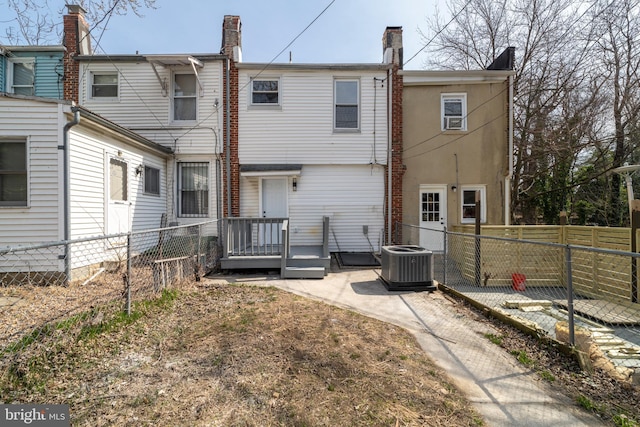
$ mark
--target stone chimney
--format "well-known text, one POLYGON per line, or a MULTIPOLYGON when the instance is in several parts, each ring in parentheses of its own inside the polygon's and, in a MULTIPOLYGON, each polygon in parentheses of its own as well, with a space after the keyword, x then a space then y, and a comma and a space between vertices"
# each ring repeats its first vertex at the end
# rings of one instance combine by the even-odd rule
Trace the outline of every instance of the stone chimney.
POLYGON ((403 107, 403 77, 399 72, 403 66, 402 27, 387 27, 383 36, 383 62, 390 65, 387 88, 387 98, 391 104, 391 117, 389 117, 391 132, 391 159, 388 159, 388 163, 391 167, 391 191, 387 190, 387 197, 391 196, 391 212, 387 211, 387 215, 391 215, 392 228, 397 228, 389 231, 389 241, 396 243, 402 243, 402 228, 397 225, 402 223, 402 206, 403 202, 402 195, 404 168, 402 156, 403 148, 403 107))
POLYGON ((73 59, 79 55, 91 55, 91 45, 88 25, 85 19, 85 15, 86 11, 79 5, 67 5, 68 10, 68 14, 63 17, 64 32, 63 43, 66 49, 64 56, 64 72, 63 95, 64 99, 79 103, 78 86, 79 88, 79 63, 73 59))
POLYGON ((239 109, 238 101, 239 91, 239 76, 236 64, 242 61, 241 48, 241 22, 239 16, 231 15, 225 15, 222 28, 222 41, 221 54, 226 55, 229 59, 224 75, 224 83, 225 87, 223 99, 223 111, 225 147, 223 154, 225 162, 229 166, 224 175, 224 181, 230 185, 223 185, 223 216, 237 217, 240 213, 240 170, 238 142, 239 129, 238 125, 239 109), (226 190, 230 188, 230 196, 226 190))
POLYGON ((389 27, 385 30, 383 38, 383 63, 398 65, 401 70, 403 65, 402 27, 389 27))
POLYGON ((235 62, 242 62, 241 45, 241 22, 239 16, 231 15, 224 15, 223 28, 221 53, 226 55, 235 62))

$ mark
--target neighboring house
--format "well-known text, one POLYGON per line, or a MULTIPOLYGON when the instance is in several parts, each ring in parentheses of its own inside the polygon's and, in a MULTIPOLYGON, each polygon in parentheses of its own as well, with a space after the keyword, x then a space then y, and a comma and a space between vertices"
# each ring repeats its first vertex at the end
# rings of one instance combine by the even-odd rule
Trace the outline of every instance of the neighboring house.
POLYGON ((421 226, 420 232, 404 230, 403 242, 417 244, 436 251, 444 249, 441 234, 426 230, 441 230, 446 226, 474 223, 476 194, 480 196, 480 216, 482 224, 509 224, 509 208, 512 144, 510 124, 512 109, 513 48, 509 48, 487 70, 469 71, 400 71, 403 81, 403 150, 402 161, 406 169, 403 181, 403 223, 421 226))
MULTIPOLYGON (((231 191, 238 194, 238 216, 243 217, 288 217, 291 244, 300 246, 322 244, 323 217, 328 217, 330 226, 329 247, 331 252, 378 251, 386 238, 387 197, 385 192, 389 146, 388 78, 392 67, 388 64, 268 64, 237 61, 233 64, 238 74, 238 140, 237 157, 232 157, 232 169, 239 173, 231 191)), ((224 21, 240 19, 228 15, 224 21)), ((227 50, 240 46, 225 46, 227 50)))
MULTIPOLYGON (((167 205, 167 164, 170 160, 172 151, 115 124, 98 115, 64 101, 5 94, 0 95, 0 247, 28 246, 42 243, 119 233, 158 227, 167 205)), ((48 257, 41 252, 28 260, 20 259, 12 264, 4 257, 2 271, 34 271, 40 268, 61 272, 68 268, 73 270, 117 257, 116 251, 103 245, 101 250, 94 244, 90 250, 76 256, 65 254, 63 245, 58 248, 61 253, 49 252, 48 257), (71 263, 64 266, 66 258, 71 263)), ((73 251, 82 251, 75 245, 73 251)))
MULTIPOLYGON (((222 172, 221 154, 224 141, 222 132, 224 92, 223 87, 223 73, 226 57, 220 54, 120 55, 96 55, 90 49, 90 43, 83 43, 82 35, 86 25, 82 8, 78 6, 68 6, 70 12, 64 17, 65 31, 65 44, 69 53, 65 67, 68 77, 64 91, 70 99, 110 120, 171 150, 174 154, 168 170, 168 203, 166 209, 168 220, 182 225, 206 221, 220 217, 218 202, 222 172)), ((215 227, 207 233, 216 234, 215 227)))
POLYGON ((0 92, 12 93, 20 95, 50 98, 63 99, 63 56, 65 51, 64 46, 0 46, 0 92))

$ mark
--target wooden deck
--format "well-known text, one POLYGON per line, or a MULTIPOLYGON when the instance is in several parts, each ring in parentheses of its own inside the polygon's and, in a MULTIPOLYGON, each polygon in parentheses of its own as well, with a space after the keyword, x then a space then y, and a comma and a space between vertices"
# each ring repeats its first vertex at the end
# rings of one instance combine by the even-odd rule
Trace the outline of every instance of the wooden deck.
POLYGON ((221 261, 221 270, 256 269, 264 269, 268 270, 279 269, 283 278, 322 278, 328 273, 330 265, 330 255, 328 249, 329 218, 325 217, 323 221, 323 243, 316 245, 303 245, 291 246, 289 239, 289 220, 285 218, 225 218, 223 254, 221 261))

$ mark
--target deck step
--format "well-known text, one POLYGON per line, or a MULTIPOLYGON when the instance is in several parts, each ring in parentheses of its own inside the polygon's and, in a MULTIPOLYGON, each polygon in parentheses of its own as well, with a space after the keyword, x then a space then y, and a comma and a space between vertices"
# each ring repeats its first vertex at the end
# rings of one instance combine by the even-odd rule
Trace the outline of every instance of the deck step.
POLYGON ((284 273, 284 278, 291 278, 302 279, 315 278, 320 279, 324 278, 325 274, 325 268, 321 267, 286 267, 284 273))

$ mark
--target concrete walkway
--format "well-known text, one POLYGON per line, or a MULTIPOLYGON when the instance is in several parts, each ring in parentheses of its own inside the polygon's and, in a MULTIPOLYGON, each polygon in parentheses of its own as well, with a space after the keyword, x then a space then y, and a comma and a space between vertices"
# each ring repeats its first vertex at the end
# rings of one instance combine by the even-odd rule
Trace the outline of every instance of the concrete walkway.
POLYGON ((484 335, 488 333, 500 335, 482 316, 474 319, 458 308, 458 304, 440 292, 388 292, 378 278, 379 270, 359 269, 334 271, 322 280, 282 280, 278 277, 214 276, 209 278, 263 286, 274 286, 293 293, 356 311, 365 315, 403 327, 412 332, 424 350, 451 378, 473 403, 489 426, 591 426, 604 425, 599 419, 578 409, 575 403, 557 393, 535 373, 527 370, 501 348, 493 344, 484 335))

